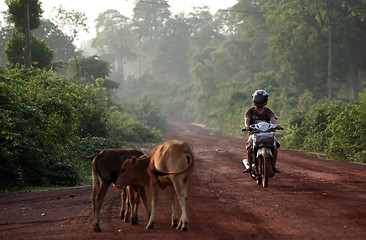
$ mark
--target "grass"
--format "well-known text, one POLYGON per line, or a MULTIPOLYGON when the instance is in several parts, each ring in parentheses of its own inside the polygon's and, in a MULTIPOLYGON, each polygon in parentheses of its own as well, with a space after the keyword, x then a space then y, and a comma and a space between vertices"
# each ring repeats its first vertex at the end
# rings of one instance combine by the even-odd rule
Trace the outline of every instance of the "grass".
POLYGON ((92 185, 92 179, 91 174, 89 177, 82 182, 75 186, 26 186, 21 188, 16 186, 14 186, 4 189, 0 189, 0 196, 5 196, 18 193, 37 192, 46 191, 59 190, 66 189, 70 189, 88 186, 92 185))

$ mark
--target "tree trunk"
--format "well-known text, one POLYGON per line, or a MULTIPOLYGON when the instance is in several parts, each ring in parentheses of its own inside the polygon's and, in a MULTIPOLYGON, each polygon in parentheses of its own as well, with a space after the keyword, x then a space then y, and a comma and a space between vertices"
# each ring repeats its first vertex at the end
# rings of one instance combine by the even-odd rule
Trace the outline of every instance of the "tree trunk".
POLYGON ((362 54, 359 49, 362 49, 362 41, 360 45, 357 34, 360 30, 359 28, 358 30, 357 24, 354 24, 354 27, 352 32, 351 45, 350 43, 348 44, 349 48, 350 61, 349 70, 349 77, 350 83, 351 95, 353 102, 357 102, 358 94, 360 90, 359 77, 358 79, 359 69, 359 62, 361 58, 362 60, 362 54))
POLYGON ((353 102, 357 101, 359 87, 358 84, 358 69, 357 65, 353 64, 351 64, 350 67, 350 77, 351 93, 353 102))
POLYGON ((31 52, 30 33, 30 21, 29 4, 29 0, 25 0, 24 3, 24 21, 25 25, 24 28, 25 46, 25 53, 24 62, 25 68, 30 68, 31 66, 31 52))
POLYGON ((330 13, 328 16, 328 55, 328 75, 327 79, 328 87, 328 100, 331 101, 332 99, 332 66, 333 62, 332 45, 332 23, 330 13))
POLYGON ((124 71, 124 60, 123 53, 120 58, 120 69, 119 73, 120 71, 120 75, 121 77, 123 82, 125 80, 124 71))

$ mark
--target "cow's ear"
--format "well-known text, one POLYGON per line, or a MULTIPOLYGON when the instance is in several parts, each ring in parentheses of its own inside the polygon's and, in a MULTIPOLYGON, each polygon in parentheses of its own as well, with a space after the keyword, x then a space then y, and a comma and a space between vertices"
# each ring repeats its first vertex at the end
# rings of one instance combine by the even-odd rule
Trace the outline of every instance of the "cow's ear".
POLYGON ((137 165, 137 157, 135 156, 134 155, 131 159, 132 165, 135 166, 137 165))

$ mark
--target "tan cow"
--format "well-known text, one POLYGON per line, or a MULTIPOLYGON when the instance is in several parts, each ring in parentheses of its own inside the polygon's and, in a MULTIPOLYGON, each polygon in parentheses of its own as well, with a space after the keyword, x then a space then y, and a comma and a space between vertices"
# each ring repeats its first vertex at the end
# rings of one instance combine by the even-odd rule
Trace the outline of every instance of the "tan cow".
MULTIPOLYGON (((140 157, 144 155, 141 151, 134 149, 107 149, 99 153, 93 160, 92 164, 93 186, 92 197, 93 219, 94 231, 100 232, 99 219, 100 212, 103 200, 111 183, 114 184, 117 179, 121 167, 124 161, 132 157, 140 157)), ((150 216, 150 212, 147 206, 147 201, 144 187, 140 186, 128 186, 122 189, 121 199, 122 203, 121 210, 121 218, 127 222, 130 214, 132 224, 137 224, 137 216, 138 198, 135 197, 135 189, 143 204, 148 217, 150 216), (127 207, 124 206, 126 202, 127 207)))
POLYGON ((188 191, 193 172, 194 163, 195 159, 190 146, 185 142, 177 140, 171 140, 155 147, 152 153, 149 157, 138 158, 134 157, 124 162, 121 168, 119 176, 116 182, 116 187, 122 187, 127 185, 134 184, 151 187, 152 195, 152 213, 146 228, 147 229, 153 228, 153 224, 155 223, 155 216, 157 203, 158 191, 159 187, 163 189, 165 186, 170 185, 171 189, 171 194, 172 218, 171 226, 183 231, 188 230, 188 225, 189 221, 187 216, 186 207, 188 196, 188 191), (179 222, 177 217, 175 208, 176 200, 176 196, 177 196, 182 212, 179 222))

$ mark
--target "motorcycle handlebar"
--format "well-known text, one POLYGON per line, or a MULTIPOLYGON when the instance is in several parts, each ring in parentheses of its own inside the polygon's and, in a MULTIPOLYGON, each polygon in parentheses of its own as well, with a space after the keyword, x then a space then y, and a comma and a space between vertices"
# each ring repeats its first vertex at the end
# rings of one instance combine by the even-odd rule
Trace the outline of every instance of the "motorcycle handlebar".
MULTIPOLYGON (((254 129, 250 127, 248 128, 250 129, 242 128, 242 132, 251 131, 255 130, 254 129)), ((280 126, 278 126, 274 129, 279 130, 283 130, 284 128, 280 126)))

